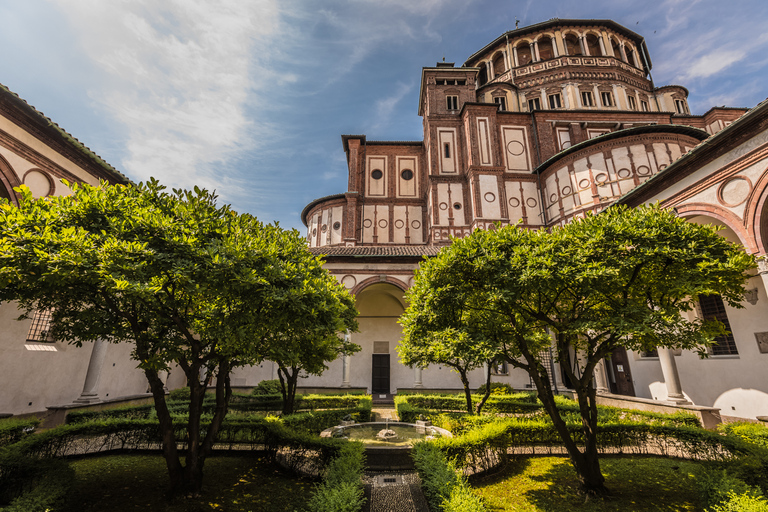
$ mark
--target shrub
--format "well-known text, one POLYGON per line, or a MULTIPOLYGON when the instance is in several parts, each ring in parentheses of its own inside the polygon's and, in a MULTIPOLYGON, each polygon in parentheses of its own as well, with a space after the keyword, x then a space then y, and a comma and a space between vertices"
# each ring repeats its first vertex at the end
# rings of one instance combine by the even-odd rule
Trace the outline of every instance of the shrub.
POLYGON ((14 418, 0 421, 0 447, 8 445, 19 441, 34 430, 39 425, 40 421, 37 419, 12 419, 14 418))
POLYGON ((423 442, 415 444, 412 453, 413 461, 422 482, 422 489, 431 511, 458 512, 484 512, 485 508, 481 499, 474 494, 464 478, 458 475, 454 464, 446 459, 445 455, 434 443, 423 442))
POLYGON ((768 512, 768 502, 763 496, 757 495, 749 491, 739 494, 730 491, 725 500, 722 502, 709 508, 707 512, 768 512))
POLYGON ((282 396, 282 388, 280 383, 278 379, 272 379, 270 380, 264 380, 260 381, 256 387, 255 386, 251 394, 255 396, 268 395, 278 395, 282 396))
POLYGON ((189 401, 191 394, 189 387, 187 386, 170 391, 169 396, 170 401, 189 401))
POLYGON ((0 506, 7 505, 1 509, 5 512, 45 512, 51 510, 57 510, 64 505, 74 479, 74 472, 65 460, 57 459, 37 459, 27 456, 17 449, 11 448, 3 451, 0 455, 0 506))
MULTIPOLYGON (((514 391, 512 387, 509 384, 497 382, 491 382, 490 385, 492 395, 512 395, 514 391)), ((479 395, 484 395, 486 391, 486 385, 484 384, 478 388, 476 393, 479 395)))
POLYGON ((357 512, 361 510, 365 502, 362 480, 362 475, 365 468, 365 453, 361 443, 349 442, 341 448, 338 456, 329 463, 323 482, 315 488, 315 492, 307 505, 310 512, 357 512))
POLYGON ((736 436, 747 442, 759 445, 768 449, 768 426, 758 424, 749 422, 736 422, 734 423, 722 424, 718 426, 718 431, 730 436, 736 436))

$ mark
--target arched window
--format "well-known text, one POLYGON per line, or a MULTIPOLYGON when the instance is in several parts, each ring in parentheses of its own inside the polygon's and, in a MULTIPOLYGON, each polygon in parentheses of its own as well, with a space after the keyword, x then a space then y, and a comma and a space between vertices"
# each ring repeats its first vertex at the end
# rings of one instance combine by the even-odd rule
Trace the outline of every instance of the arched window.
POLYGON ((567 54, 571 56, 582 55, 581 47, 578 39, 576 35, 572 34, 567 34, 564 39, 567 54))
POLYGON ((538 44, 539 54, 542 60, 549 60, 554 58, 555 56, 553 48, 553 42, 551 38, 546 36, 538 40, 538 44))
POLYGON ((629 45, 625 45, 625 50, 627 57, 627 63, 633 66, 635 66, 635 53, 634 49, 630 46, 629 45))
POLYGON ((499 76, 505 72, 506 72, 506 64, 504 56, 502 52, 497 52, 494 56, 492 60, 493 70, 494 74, 494 78, 499 76))
POLYGON ((616 58, 621 60, 622 58, 620 47, 617 41, 613 38, 611 38, 610 41, 611 46, 613 53, 615 57, 616 58))
POLYGON ((585 42, 590 56, 602 56, 602 52, 600 48, 599 39, 593 34, 587 34, 585 42))
POLYGON ((516 47, 519 66, 530 64, 532 62, 532 58, 529 44, 527 42, 523 42, 516 47))
POLYGON ((478 66, 480 67, 480 71, 479 71, 477 80, 479 85, 482 85, 488 82, 487 71, 486 65, 485 62, 481 62, 478 66))

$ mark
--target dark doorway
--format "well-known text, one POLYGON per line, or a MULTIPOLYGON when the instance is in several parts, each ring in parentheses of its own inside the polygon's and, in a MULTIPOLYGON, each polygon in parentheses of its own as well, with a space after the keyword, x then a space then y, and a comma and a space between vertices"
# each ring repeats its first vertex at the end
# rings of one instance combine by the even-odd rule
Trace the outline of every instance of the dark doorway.
POLYGON ((616 348, 612 353, 609 359, 605 360, 611 392, 615 394, 630 396, 635 396, 635 392, 627 355, 625 348, 616 348))
POLYGON ((372 365, 372 394, 388 394, 390 391, 390 354, 373 354, 372 365))

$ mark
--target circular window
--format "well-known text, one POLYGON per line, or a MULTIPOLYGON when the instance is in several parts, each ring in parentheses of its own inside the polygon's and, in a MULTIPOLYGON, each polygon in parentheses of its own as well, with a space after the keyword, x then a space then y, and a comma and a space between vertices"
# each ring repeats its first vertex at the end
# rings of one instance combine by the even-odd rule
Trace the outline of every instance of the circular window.
POLYGON ((454 203, 453 207, 455 208, 453 209, 460 210, 462 206, 461 205, 460 203, 454 203))
POLYGON ((312 234, 314 236, 316 236, 317 232, 317 229, 313 229, 312 234))
POLYGON ((336 230, 340 229, 341 225, 340 222, 335 222, 333 225, 333 229, 336 230))
POLYGON ((409 169, 406 169, 401 172, 401 176, 403 180, 411 180, 413 177, 413 171, 409 169))
POLYGON ((382 178, 383 177, 383 173, 381 170, 377 169, 376 169, 372 171, 371 176, 373 179, 378 180, 382 178))
POLYGON ((327 230, 327 225, 322 225, 321 230, 324 234, 327 230))

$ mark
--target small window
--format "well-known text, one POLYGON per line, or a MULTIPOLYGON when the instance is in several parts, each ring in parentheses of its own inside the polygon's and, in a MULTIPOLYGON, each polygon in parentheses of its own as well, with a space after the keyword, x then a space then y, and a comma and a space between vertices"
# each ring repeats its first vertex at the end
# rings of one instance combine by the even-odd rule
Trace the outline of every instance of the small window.
POLYGON ((449 143, 445 143, 444 146, 444 157, 446 158, 450 158, 451 156, 450 145, 449 143))
POLYGON ((601 92, 601 98, 603 106, 608 107, 610 107, 614 105, 613 97, 611 92, 601 92))
POLYGON ((658 350, 656 349, 652 349, 654 350, 640 352, 640 357, 643 358, 657 358, 658 356, 658 350))
POLYGON ((381 170, 377 169, 376 169, 372 171, 371 176, 373 179, 378 180, 382 178, 383 177, 383 173, 381 170))
POLYGON ((54 343, 55 341, 50 331, 51 327, 52 315, 50 310, 36 310, 32 317, 32 322, 27 337, 26 341, 36 343, 54 343))
POLYGON ((334 222, 333 227, 334 230, 339 230, 341 226, 340 222, 336 221, 338 222, 334 222))
POLYGON ((561 108, 561 99, 560 94, 553 94, 548 96, 549 106, 550 109, 552 110, 561 108))
POLYGON ((491 373, 494 375, 508 375, 509 372, 506 360, 496 360, 492 362, 491 369, 491 373))
POLYGON ((734 355, 738 354, 734 338, 731 331, 731 327, 728 319, 724 304, 720 295, 699 295, 699 305, 703 319, 708 320, 718 320, 723 324, 728 332, 728 334, 717 337, 714 344, 709 347, 709 353, 712 355, 734 355))
POLYGON ((411 180, 413 177, 413 171, 409 169, 405 169, 401 172, 401 176, 403 180, 411 180))
POLYGON ((581 94, 582 105, 585 107, 590 107, 594 106, 594 103, 592 93, 588 91, 582 91, 581 94))
POLYGON ((676 112, 679 114, 687 114, 688 112, 687 105, 686 105, 684 100, 677 99, 675 100, 675 104, 676 112))
POLYGON ((535 98, 528 100, 528 103, 529 111, 537 110, 541 110, 540 102, 539 98, 535 98))
POLYGON ((454 206, 453 204, 454 209, 459 210, 463 207, 462 206, 460 203, 454 203, 454 206))
POLYGON ((649 111, 649 104, 647 101, 641 100, 640 102, 642 111, 647 112, 649 111))
POLYGON ((498 110, 501 111, 506 111, 506 98, 502 96, 503 97, 495 97, 493 98, 494 102, 498 105, 498 110))
POLYGON ((628 106, 630 110, 636 110, 636 101, 634 97, 633 96, 629 96, 627 97, 628 101, 628 106))
POLYGON ((458 110, 458 96, 448 96, 446 97, 447 103, 447 109, 453 111, 458 110))

